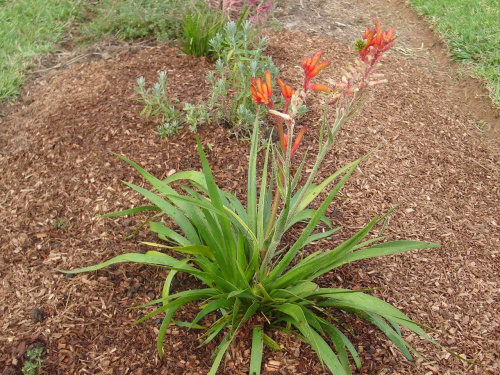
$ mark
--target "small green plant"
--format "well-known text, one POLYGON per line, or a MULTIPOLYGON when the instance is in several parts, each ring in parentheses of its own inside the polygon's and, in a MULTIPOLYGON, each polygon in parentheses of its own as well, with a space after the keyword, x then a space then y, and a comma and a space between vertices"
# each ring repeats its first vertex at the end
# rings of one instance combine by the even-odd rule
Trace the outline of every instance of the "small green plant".
POLYGON ((56 229, 63 229, 63 230, 67 228, 68 226, 68 225, 67 221, 63 218, 58 218, 60 219, 53 220, 51 224, 56 229))
POLYGON ((223 14, 206 7, 203 2, 191 9, 188 8, 182 19, 182 33, 178 36, 179 48, 185 54, 199 57, 202 56, 210 56, 213 52, 210 46, 210 40, 223 29, 227 20, 223 14))
POLYGON ((137 80, 137 84, 135 90, 139 95, 139 101, 143 102, 145 106, 140 114, 148 118, 152 115, 156 117, 157 120, 160 124, 157 129, 157 133, 163 138, 176 134, 183 126, 180 124, 181 112, 177 110, 174 104, 177 100, 168 98, 166 91, 168 85, 167 74, 164 70, 158 73, 158 80, 152 87, 146 88, 146 81, 144 77, 139 77, 137 80))
POLYGON ((200 338, 203 345, 220 338, 209 375, 215 375, 226 352, 240 330, 249 330, 252 341, 249 374, 260 375, 264 343, 274 349, 280 346, 266 333, 270 330, 280 330, 291 333, 312 347, 323 364, 335 375, 352 374, 348 358, 353 359, 357 369, 362 368, 359 355, 335 316, 352 314, 372 324, 383 332, 410 361, 419 353, 403 338, 401 327, 440 347, 422 328, 397 308, 369 294, 370 290, 351 290, 329 285, 321 286, 317 278, 349 262, 421 249, 436 248, 438 244, 419 241, 391 240, 382 232, 390 212, 373 218, 348 239, 325 243, 327 249, 309 245, 334 237, 343 227, 335 227, 325 215, 330 204, 359 165, 369 154, 351 162, 324 178, 318 173, 342 125, 351 118, 365 102, 368 88, 386 82, 374 71, 383 53, 393 46, 396 36, 393 29, 383 31, 378 21, 375 29, 369 29, 362 35, 365 42, 354 65, 344 71, 342 79, 328 85, 310 83, 312 79, 331 63, 322 60, 321 50, 301 63, 305 75, 303 87, 295 90, 277 79, 284 102, 279 112, 274 102, 270 71, 266 71, 263 78, 251 78, 251 97, 256 104, 266 106, 278 132, 279 141, 274 145, 271 138, 262 150, 259 140, 259 117, 254 122, 249 160, 246 206, 233 194, 218 188, 201 143, 197 138, 202 171, 180 171, 164 179, 158 179, 132 161, 120 156, 153 186, 151 190, 126 182, 125 184, 148 199, 153 204, 108 214, 103 217, 113 217, 153 210, 153 214, 146 222, 162 243, 144 243, 164 251, 122 254, 100 264, 66 272, 75 273, 94 271, 123 261, 162 267, 170 270, 164 282, 161 298, 137 307, 158 306, 134 324, 164 313, 157 339, 157 349, 161 358, 164 337, 170 324, 205 330, 200 338), (308 128, 294 123, 298 109, 312 90, 326 93, 326 112, 317 130, 318 147, 313 166, 305 169, 305 157, 296 164, 296 152, 308 128), (202 284, 199 288, 170 293, 171 282, 178 272, 186 273, 198 279, 202 284), (190 323, 178 321, 173 318, 183 306, 195 302, 200 310, 190 323), (176 224, 177 230, 168 227, 164 221, 153 221, 162 215, 170 217, 176 224), (293 240, 286 240, 285 233, 294 231, 293 240), (258 164, 259 153, 263 160, 258 164), (327 116, 330 109, 333 116, 327 116))
POLYGON ((42 360, 42 356, 44 349, 43 347, 35 347, 37 348, 32 348, 27 351, 26 354, 27 359, 24 363, 22 369, 22 373, 25 375, 37 375, 41 373, 43 358, 42 360))
POLYGON ((208 123, 210 120, 210 115, 205 104, 194 105, 190 103, 186 103, 182 109, 185 114, 184 119, 185 123, 188 125, 190 132, 197 132, 199 125, 208 123))
POLYGON ((178 120, 172 120, 174 121, 164 123, 159 125, 158 126, 156 131, 154 132, 161 138, 166 138, 171 137, 177 134, 183 127, 184 126, 180 124, 178 120))
POLYGON ((167 88, 168 84, 166 72, 160 71, 158 75, 158 81, 151 87, 147 88, 145 77, 138 78, 135 90, 139 95, 139 100, 146 105, 140 114, 148 118, 152 115, 156 117, 157 121, 160 122, 155 133, 162 138, 170 137, 176 134, 187 124, 191 132, 197 132, 199 125, 210 122, 210 114, 204 104, 194 105, 190 103, 185 103, 181 111, 176 108, 175 104, 177 99, 170 99, 167 95, 167 88))
POLYGON ((259 75, 263 75, 265 71, 270 71, 274 77, 278 75, 278 70, 270 57, 263 54, 267 44, 267 37, 257 38, 256 33, 250 22, 246 20, 239 28, 235 22, 231 21, 226 24, 223 32, 216 35, 210 42, 217 60, 214 70, 207 75, 211 88, 211 92, 208 102, 208 107, 214 121, 223 124, 229 125, 235 133, 242 132, 249 133, 255 119, 256 107, 251 98, 250 87, 250 78, 259 75))

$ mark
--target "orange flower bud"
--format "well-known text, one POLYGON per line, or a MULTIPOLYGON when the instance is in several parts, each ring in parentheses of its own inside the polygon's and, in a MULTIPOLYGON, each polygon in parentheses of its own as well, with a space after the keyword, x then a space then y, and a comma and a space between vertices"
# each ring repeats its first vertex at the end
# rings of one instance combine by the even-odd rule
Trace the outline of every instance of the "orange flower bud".
MULTIPOLYGON (((307 126, 303 126, 299 131, 296 136, 291 148, 290 158, 294 156, 293 155, 300 144, 304 135, 307 130, 307 126)), ((284 146, 286 150, 288 146, 288 134, 284 134, 284 146)))
POLYGON ((329 105, 333 105, 337 103, 341 96, 340 94, 335 94, 337 95, 334 95, 332 99, 328 104, 329 105))
POLYGON ((298 147, 304 135, 307 130, 307 126, 303 126, 298 132, 293 145, 292 144, 291 153, 291 158, 298 147))
POLYGON ((265 73, 266 86, 268 94, 271 95, 272 95, 271 77, 271 74, 269 70, 268 69, 265 73))
POLYGON ((309 87, 311 90, 325 92, 325 93, 329 93, 333 91, 332 88, 329 87, 325 85, 321 84, 309 84, 309 87))
POLYGON ((285 85, 281 79, 277 78, 276 77, 276 82, 277 82, 281 90, 281 92, 285 100, 290 100, 294 92, 292 88, 288 85, 285 85))

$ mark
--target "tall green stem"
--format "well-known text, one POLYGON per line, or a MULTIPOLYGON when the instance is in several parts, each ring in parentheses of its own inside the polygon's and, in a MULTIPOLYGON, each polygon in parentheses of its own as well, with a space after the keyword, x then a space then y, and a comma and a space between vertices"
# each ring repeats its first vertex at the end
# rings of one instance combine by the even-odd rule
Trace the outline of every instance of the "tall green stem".
MULTIPOLYGON (((274 226, 276 220, 278 209, 279 203, 281 199, 281 194, 279 189, 277 189, 274 197, 271 212, 270 220, 266 229, 264 238, 267 238, 270 234, 274 226)), ((279 148, 281 151, 281 155, 284 156, 285 154, 285 144, 283 123, 283 119, 276 115, 272 115, 276 123, 278 129, 279 141, 279 148)), ((263 248, 260 252, 262 262, 267 252, 267 248, 263 248)), ((284 177, 282 172, 280 172, 278 177, 283 183, 284 177)))

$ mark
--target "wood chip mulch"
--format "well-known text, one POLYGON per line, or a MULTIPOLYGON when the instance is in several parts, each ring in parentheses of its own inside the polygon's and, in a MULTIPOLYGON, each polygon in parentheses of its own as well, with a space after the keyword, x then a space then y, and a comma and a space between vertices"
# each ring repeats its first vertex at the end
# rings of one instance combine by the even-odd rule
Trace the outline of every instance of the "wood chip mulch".
MULTIPOLYGON (((45 347, 43 369, 48 374, 207 374, 216 343, 199 348, 198 332, 171 326, 165 340, 163 362, 156 355, 156 335, 160 326, 155 318, 132 328, 131 324, 148 310, 129 308, 159 297, 166 271, 139 266, 119 265, 97 272, 69 277, 56 271, 97 263, 121 253, 147 250, 140 242, 156 239, 145 230, 127 240, 144 216, 100 220, 97 215, 138 205, 144 201, 120 182, 144 183, 133 170, 112 154, 124 154, 160 178, 173 172, 200 168, 194 137, 187 129, 171 139, 161 139, 153 133, 157 124, 138 115, 142 108, 132 88, 140 75, 152 83, 160 69, 169 73, 169 94, 182 102, 196 103, 207 95, 206 74, 212 65, 205 59, 180 56, 176 48, 165 46, 123 50, 107 58, 80 62, 30 82, 21 100, 1 110, 8 116, 0 118, 0 330, 0 373, 20 374, 27 350, 37 344, 45 347)), ((407 333, 406 338, 431 362, 410 363, 372 327, 352 318, 351 338, 364 362, 360 374, 500 374, 500 265, 500 180, 495 138, 485 143, 478 128, 476 105, 472 103, 431 49, 419 50, 420 38, 409 32, 417 26, 403 28, 402 47, 387 56, 381 69, 390 83, 378 87, 360 114, 339 132, 337 144, 325 164, 325 175, 379 145, 379 150, 362 164, 341 192, 350 198, 335 201, 329 214, 332 220, 346 228, 337 240, 315 245, 330 248, 375 216, 399 204, 386 229, 398 238, 440 242, 440 248, 353 263, 320 278, 322 286, 354 288, 378 288, 372 293, 395 305, 416 321, 438 330, 431 335, 448 348, 483 366, 469 365, 407 333)), ((354 59, 355 51, 341 39, 290 30, 269 33, 269 50, 285 81, 296 84, 301 80, 300 60, 321 49, 333 65, 318 78, 341 78, 334 73, 354 59)), ((222 127, 211 125, 200 128, 199 137, 207 147, 209 160, 220 185, 244 198, 248 143, 236 140, 222 127)), ((283 346, 283 352, 265 351, 263 374, 326 374, 312 350, 292 336, 273 332, 272 336, 283 346)), ((225 356, 220 374, 247 374, 250 351, 249 332, 243 330, 225 356)), ((301 120, 310 127, 299 153, 314 149, 320 107, 313 99, 310 113, 301 120)), ((394 13, 380 13, 384 22, 400 20, 401 3, 387 5, 394 13)), ((180 275, 176 287, 180 290, 198 286, 192 278, 180 275)), ((198 310, 195 304, 180 312, 179 320, 191 320, 198 310)), ((499 130, 498 118, 491 114, 487 123, 499 130)), ((293 7, 282 17, 294 15, 293 7)))

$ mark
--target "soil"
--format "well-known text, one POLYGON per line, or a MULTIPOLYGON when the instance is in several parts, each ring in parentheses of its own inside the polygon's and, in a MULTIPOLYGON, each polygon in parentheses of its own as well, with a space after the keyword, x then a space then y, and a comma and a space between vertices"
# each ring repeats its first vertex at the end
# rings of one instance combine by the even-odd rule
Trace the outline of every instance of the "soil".
MULTIPOLYGON (((115 255, 144 250, 142 242, 155 239, 145 231, 127 239, 144 217, 98 219, 98 215, 135 206, 143 201, 120 181, 144 182, 113 154, 123 154, 162 179, 174 171, 200 168, 193 135, 186 129, 173 138, 161 139, 153 132, 157 124, 140 116, 141 106, 132 87, 140 75, 152 82, 160 69, 169 73, 169 95, 194 104, 206 95, 206 74, 213 66, 205 59, 180 56, 173 46, 143 44, 98 46, 87 52, 65 52, 34 74, 19 101, 3 107, 0 119, 0 250, 0 300, 0 368, 3 374, 20 374, 28 348, 43 346, 43 370, 48 374, 207 374, 215 344, 199 348, 198 333, 171 326, 166 337, 163 362, 156 356, 157 319, 132 327, 132 323, 147 310, 129 308, 160 296, 164 270, 122 264, 97 272, 69 277, 56 271, 98 263, 115 255)), ((389 83, 376 87, 375 94, 359 114, 340 131, 335 149, 326 162, 331 171, 379 146, 378 151, 359 167, 341 193, 350 199, 338 200, 329 216, 345 229, 336 241, 320 243, 327 249, 374 217, 399 204, 386 229, 401 238, 440 242, 442 247, 349 264, 319 279, 322 286, 377 289, 372 293, 397 306, 413 319, 437 330, 432 336, 445 346, 482 366, 463 363, 442 349, 424 343, 406 332, 405 337, 431 362, 409 362, 373 328, 353 318, 351 337, 364 362, 359 374, 496 374, 500 372, 499 266, 500 236, 499 118, 478 82, 460 76, 430 26, 401 1, 342 1, 298 0, 281 2, 277 14, 285 29, 269 32, 269 50, 285 81, 298 86, 301 75, 299 62, 320 48, 332 63, 327 73, 338 79, 336 72, 355 58, 352 42, 377 18, 399 30, 398 46, 385 58, 382 69, 389 83)), ((198 130, 219 185, 244 197, 248 143, 237 140, 219 125, 205 125, 198 130)), ((291 335, 271 333, 284 350, 264 352, 263 369, 264 374, 326 374, 313 352, 291 335)), ((220 374, 242 374, 248 371, 250 342, 244 330, 227 353, 220 374)), ((317 106, 313 101, 311 112, 300 121, 310 128, 299 152, 314 150, 317 106)), ((196 286, 190 277, 178 277, 178 290, 196 286)), ((179 320, 191 319, 198 309, 194 305, 180 312, 179 320)))

